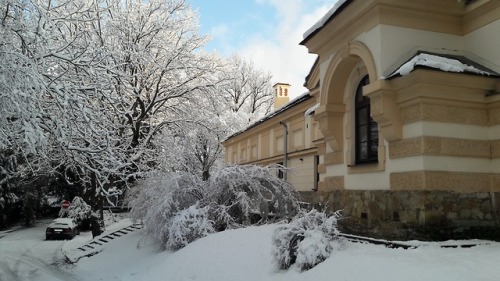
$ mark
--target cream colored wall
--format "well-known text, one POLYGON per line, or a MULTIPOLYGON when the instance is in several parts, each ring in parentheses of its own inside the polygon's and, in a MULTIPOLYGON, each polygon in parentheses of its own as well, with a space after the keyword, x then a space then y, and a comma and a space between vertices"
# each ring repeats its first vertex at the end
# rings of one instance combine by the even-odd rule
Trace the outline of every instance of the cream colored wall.
MULTIPOLYGON (((347 190, 388 190, 390 187, 390 174, 392 171, 392 166, 386 161, 386 169, 382 171, 368 172, 359 173, 349 171, 349 168, 346 163, 343 163, 335 165, 328 165, 326 168, 326 177, 344 176, 344 188, 347 190)), ((348 116, 352 112, 347 112, 344 121, 344 130, 350 132, 351 128, 348 116)), ((344 160, 351 158, 351 151, 346 148, 344 160)), ((352 139, 344 138, 344 147, 348 148, 352 139)), ((333 151, 327 144, 327 152, 333 152, 333 151)), ((387 146, 387 142, 384 142, 384 146, 387 146)), ((388 155, 384 158, 387 159, 388 155)))
MULTIPOLYGON (((462 55, 466 54, 474 58, 479 57, 485 61, 490 61, 484 64, 497 72, 500 65, 500 57, 496 49, 500 46, 500 36, 491 36, 500 30, 500 20, 472 32, 466 36, 462 36, 395 26, 379 25, 370 30, 359 35, 356 39, 366 45, 370 51, 376 65, 378 79, 382 78, 411 57, 418 50, 441 52, 445 49, 450 52, 462 55)), ((345 163, 334 165, 327 165, 325 174, 320 176, 322 180, 329 177, 343 176, 345 189, 388 189, 390 185, 390 174, 394 172, 428 170, 459 172, 496 173, 500 165, 499 160, 464 157, 433 156, 425 155, 400 159, 389 159, 388 149, 385 149, 386 157, 385 167, 383 171, 360 173, 352 173, 345 163)), ((423 121, 404 125, 403 130, 403 139, 421 136, 428 136, 475 140, 496 140, 500 134, 500 128, 496 126, 492 127, 462 124, 455 124, 423 121)), ((352 134, 347 120, 351 117, 348 111, 344 118, 344 148, 348 148, 350 139, 346 139, 352 134)), ((321 81, 325 81, 325 75, 335 53, 333 53, 319 65, 321 81)), ((351 158, 351 151, 345 150, 345 159, 351 158)), ((331 148, 327 147, 327 152, 331 152, 331 148)))
POLYGON ((297 118, 288 122, 288 134, 289 148, 289 152, 292 152, 297 150, 301 150, 305 148, 305 142, 304 144, 305 134, 305 128, 306 126, 303 115, 299 118, 297 118))
POLYGON ((498 54, 498 47, 500 44, 500 20, 497 20, 462 37, 461 36, 387 25, 379 25, 355 38, 366 45, 369 49, 374 59, 376 66, 378 78, 384 77, 407 60, 419 50, 442 52, 444 48, 448 52, 466 55, 490 68, 500 73, 500 57, 498 54), (495 34, 499 34, 498 36, 491 36, 495 34), (393 42, 399 42, 395 45, 393 42))
POLYGON ((290 159, 288 163, 289 167, 292 171, 288 175, 288 181, 294 186, 297 191, 311 191, 314 187, 314 155, 310 155, 306 156, 297 157, 290 159), (299 161, 301 157, 304 161, 299 161))
POLYGON ((261 134, 260 135, 260 145, 259 143, 260 151, 260 158, 266 158, 270 156, 270 136, 269 132, 265 132, 261 134))
POLYGON ((328 68, 336 54, 336 52, 329 54, 329 57, 327 58, 323 58, 320 63, 319 66, 320 72, 320 82, 321 84, 324 83, 324 78, 325 78, 327 74, 328 68))
POLYGON ((465 50, 471 53, 475 56, 479 63, 481 63, 495 71, 500 73, 500 57, 499 53, 500 39, 500 19, 494 22, 487 25, 464 36, 464 44, 465 50))
MULTIPOLYGON (((492 173, 497 172, 494 164, 497 160, 452 156, 454 157, 421 155, 419 156, 391 159, 388 163, 388 168, 394 172, 400 172, 420 170, 433 170, 463 172, 492 173)), ((447 138, 469 140, 496 140, 500 135, 500 126, 495 126, 491 127, 465 124, 458 124, 422 121, 418 122, 411 123, 403 126, 403 138, 408 139, 422 136, 447 138)))
MULTIPOLYGON (((350 167, 353 163, 348 159, 352 159, 351 143, 352 139, 352 109, 350 95, 354 93, 355 82, 353 77, 365 75, 362 69, 356 66, 348 80, 354 80, 346 84, 344 102, 346 110, 343 120, 344 139, 343 148, 345 162, 337 164, 332 162, 325 164, 326 173, 321 176, 321 180, 325 182, 328 188, 336 188, 335 181, 339 178, 343 179, 342 188, 349 190, 360 190, 365 189, 369 190, 390 189, 392 173, 420 171, 432 171, 462 173, 477 173, 481 174, 498 173, 499 160, 486 158, 480 154, 473 154, 478 152, 473 149, 470 155, 463 157, 459 153, 460 146, 453 147, 453 155, 446 155, 448 149, 441 150, 437 147, 439 155, 429 155, 421 154, 417 156, 408 156, 392 159, 389 156, 388 142, 384 141, 382 152, 385 156, 381 163, 379 156, 379 165, 383 169, 375 170, 365 165, 350 167)), ((413 121, 402 126, 402 140, 420 137, 438 137, 446 139, 443 144, 450 140, 457 139, 466 145, 470 145, 471 141, 494 141, 499 139, 500 129, 498 125, 490 126, 486 122, 481 125, 474 125, 462 123, 461 118, 452 118, 456 113, 451 113, 448 122, 413 121)), ((442 88, 437 87, 431 91, 445 91, 440 94, 450 94, 454 91, 459 94, 461 99, 465 99, 473 103, 472 108, 478 104, 486 101, 480 85, 471 80, 472 85, 479 87, 477 92, 466 90, 457 92, 456 87, 442 88)), ((443 114, 449 110, 453 112, 456 105, 451 102, 444 102, 427 96, 428 102, 449 106, 451 108, 443 108, 443 114)), ((449 82, 453 82, 461 77, 457 73, 449 82)), ((331 147, 327 145, 326 154, 333 152, 331 147)), ((456 84, 457 87, 467 87, 467 83, 463 85, 456 84)), ((429 71, 430 77, 436 76, 429 71)), ((476 108, 475 111, 486 113, 476 108)), ((327 59, 324 63, 331 63, 327 59)), ((426 92, 422 92, 424 97, 426 92)), ((465 110, 469 109, 466 105, 465 110)), ((325 163, 323 159, 321 163, 325 163)))
POLYGON ((498 172, 492 169, 492 160, 488 159, 482 159, 463 157, 432 156, 425 155, 406 157, 405 158, 393 159, 388 163, 389 169, 393 172, 402 172, 426 170, 431 171, 460 172, 483 173, 487 173, 498 172))
POLYGON ((305 122, 304 131, 304 138, 305 146, 308 147, 312 146, 312 141, 314 138, 314 134, 313 136, 314 130, 314 128, 311 122, 312 119, 310 115, 304 117, 304 124, 305 122))
POLYGON ((258 159, 258 136, 254 136, 249 140, 248 147, 249 145, 248 154, 248 161, 254 161, 258 159))
POLYGON ((464 124, 443 123, 426 121, 422 121, 403 125, 403 136, 407 139, 420 136, 430 136, 477 140, 496 140, 500 135, 500 126, 496 126, 490 127, 474 125, 464 124))
POLYGON ((355 39, 367 45, 373 57, 376 64, 377 73, 379 78, 386 76, 407 60, 419 50, 436 51, 442 51, 442 49, 453 50, 464 50, 464 39, 460 36, 447 34, 401 27, 385 25, 379 25, 371 30, 360 35, 355 39))
MULTIPOLYGON (((241 164, 254 163, 276 163, 282 161, 282 157, 284 152, 284 127, 276 119, 266 124, 262 124, 228 140, 224 143, 226 153, 225 158, 228 163, 237 163, 241 164), (263 128, 258 130, 259 126, 263 128)), ((317 103, 316 99, 312 98, 287 112, 286 116, 282 118, 288 127, 288 152, 291 159, 296 158, 305 153, 311 154, 310 149, 317 148, 313 142, 323 137, 316 121, 309 116, 304 116, 305 111, 317 103)))

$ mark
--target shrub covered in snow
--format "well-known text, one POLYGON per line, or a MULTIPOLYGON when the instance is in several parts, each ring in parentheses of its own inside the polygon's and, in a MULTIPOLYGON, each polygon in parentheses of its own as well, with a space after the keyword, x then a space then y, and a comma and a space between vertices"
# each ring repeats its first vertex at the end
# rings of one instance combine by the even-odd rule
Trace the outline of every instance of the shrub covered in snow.
POLYGON ((200 179, 190 174, 184 173, 170 173, 168 174, 152 174, 144 180, 139 183, 136 187, 132 188, 129 194, 129 200, 131 207, 131 215, 133 220, 142 222, 146 231, 146 236, 149 238, 162 249, 167 249, 167 243, 169 238, 170 228, 173 224, 173 220, 179 212, 195 204, 204 197, 200 179))
POLYGON ((225 167, 215 172, 208 182, 210 194, 207 198, 210 202, 215 204, 226 211, 236 224, 248 225, 259 221, 266 221, 276 218, 290 218, 297 214, 300 208, 297 194, 292 186, 284 180, 280 179, 273 174, 273 170, 267 167, 248 165, 236 165, 225 167))
POLYGON ((331 216, 313 209, 312 211, 300 213, 289 224, 283 225, 276 229, 272 236, 273 251, 273 255, 277 264, 280 269, 288 269, 294 262, 302 270, 307 270, 327 259, 338 244, 339 237, 338 236, 337 221, 340 217, 340 213, 337 212, 331 216))
POLYGON ((213 225, 213 221, 210 220, 209 216, 209 205, 202 208, 199 207, 199 203, 196 203, 188 208, 178 212, 175 215, 166 227, 167 227, 168 238, 166 244, 166 249, 176 250, 184 247, 188 244, 211 233, 215 232, 213 225))
POLYGON ((86 203, 81 197, 75 196, 72 201, 68 209, 61 208, 59 212, 59 217, 67 217, 72 218, 79 222, 90 218, 92 211, 91 206, 86 203))
POLYGON ((129 199, 132 216, 134 220, 143 222, 147 237, 151 239, 162 249, 176 250, 201 237, 213 232, 278 218, 292 217, 299 211, 299 203, 297 195, 292 186, 275 176, 269 168, 257 166, 230 166, 225 167, 214 173, 209 181, 203 181, 197 177, 187 173, 172 173, 154 174, 142 181, 131 190, 129 199))

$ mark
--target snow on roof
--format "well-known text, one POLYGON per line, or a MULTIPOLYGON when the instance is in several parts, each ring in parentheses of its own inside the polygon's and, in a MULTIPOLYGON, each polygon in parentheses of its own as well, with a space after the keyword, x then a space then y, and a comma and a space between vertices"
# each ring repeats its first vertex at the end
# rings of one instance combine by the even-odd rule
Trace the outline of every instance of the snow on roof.
POLYGON ((467 73, 480 75, 493 76, 498 76, 499 74, 476 63, 461 56, 443 55, 420 52, 413 57, 386 77, 384 79, 390 79, 397 76, 403 76, 408 74, 413 71, 416 67, 421 66, 436 69, 447 72, 467 73))
POLYGON ((305 111, 304 116, 307 116, 313 114, 318 107, 319 109, 320 103, 318 103, 316 104, 305 111))
POLYGON ((335 14, 339 9, 347 0, 338 0, 334 5, 322 18, 306 31, 303 35, 303 39, 305 40, 315 32, 323 27, 331 17, 333 17, 335 14))

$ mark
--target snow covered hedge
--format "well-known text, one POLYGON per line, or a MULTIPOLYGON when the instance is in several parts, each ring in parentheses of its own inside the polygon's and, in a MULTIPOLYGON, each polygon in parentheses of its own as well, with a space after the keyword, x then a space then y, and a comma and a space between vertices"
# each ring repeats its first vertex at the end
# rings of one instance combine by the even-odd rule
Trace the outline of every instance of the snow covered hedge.
POLYGON ((341 217, 338 211, 331 216, 313 209, 307 213, 303 212, 298 215, 288 224, 281 226, 275 230, 272 237, 273 255, 277 264, 280 269, 288 269, 292 264, 296 264, 301 270, 307 270, 315 266, 328 258, 336 247, 338 247, 339 236, 339 232, 337 228, 337 220, 341 217))
POLYGON ((169 222, 167 226, 168 230, 168 235, 166 243, 166 249, 176 250, 180 249, 199 238, 215 232, 212 221, 210 219, 209 205, 201 208, 197 202, 196 204, 188 208, 178 212, 169 222))
POLYGON ((143 222, 147 237, 162 249, 175 250, 182 248, 192 241, 214 232, 236 227, 278 219, 290 218, 297 214, 300 208, 297 194, 291 185, 276 177, 272 169, 265 167, 249 165, 243 166, 226 166, 214 172, 208 181, 203 181, 199 178, 189 173, 156 173, 143 180, 131 190, 129 201, 131 208, 132 219, 143 222))
POLYGON ((256 223, 260 220, 265 222, 271 219, 290 218, 297 214, 300 208, 297 194, 292 186, 285 181, 276 177, 273 170, 267 167, 248 165, 237 165, 233 166, 228 166, 218 171, 216 171, 207 183, 209 193, 207 197, 208 201, 207 204, 223 209, 231 219, 231 222, 239 225, 247 225, 256 223))
POLYGON ((72 201, 68 209, 61 208, 59 212, 59 217, 65 217, 72 218, 79 222, 84 220, 90 218, 92 211, 90 205, 87 204, 81 197, 75 196, 72 201))

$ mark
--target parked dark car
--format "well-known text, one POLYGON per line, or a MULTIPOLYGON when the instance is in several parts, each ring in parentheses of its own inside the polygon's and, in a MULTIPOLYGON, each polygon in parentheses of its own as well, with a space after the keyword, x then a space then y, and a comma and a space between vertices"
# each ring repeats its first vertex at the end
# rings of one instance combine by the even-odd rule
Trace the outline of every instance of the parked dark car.
POLYGON ((53 221, 46 229, 46 240, 55 239, 72 239, 80 233, 77 222, 73 219, 69 218, 58 218, 53 221))

